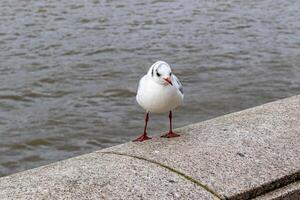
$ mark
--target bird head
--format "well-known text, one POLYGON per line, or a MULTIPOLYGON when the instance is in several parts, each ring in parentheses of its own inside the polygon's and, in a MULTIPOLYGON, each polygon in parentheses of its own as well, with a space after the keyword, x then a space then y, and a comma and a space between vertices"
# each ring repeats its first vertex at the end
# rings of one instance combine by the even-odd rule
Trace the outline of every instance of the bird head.
POLYGON ((151 77, 156 83, 164 85, 173 85, 172 74, 171 68, 170 67, 166 62, 162 61, 158 61, 152 65, 149 71, 151 77))

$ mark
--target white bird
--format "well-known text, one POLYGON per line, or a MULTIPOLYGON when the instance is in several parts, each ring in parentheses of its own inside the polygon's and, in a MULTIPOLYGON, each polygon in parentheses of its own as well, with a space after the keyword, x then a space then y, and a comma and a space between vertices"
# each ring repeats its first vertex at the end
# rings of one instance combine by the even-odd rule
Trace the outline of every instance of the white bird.
POLYGON ((174 109, 183 103, 183 99, 184 97, 182 85, 177 78, 172 72, 170 66, 166 62, 162 61, 157 61, 151 66, 146 75, 145 75, 140 79, 137 91, 136 99, 139 105, 146 110, 144 131, 142 135, 133 141, 143 141, 151 138, 147 136, 147 125, 149 118, 149 112, 154 113, 162 113, 169 112, 170 127, 169 132, 161 137, 166 137, 168 138, 180 136, 172 131, 172 110, 174 109))

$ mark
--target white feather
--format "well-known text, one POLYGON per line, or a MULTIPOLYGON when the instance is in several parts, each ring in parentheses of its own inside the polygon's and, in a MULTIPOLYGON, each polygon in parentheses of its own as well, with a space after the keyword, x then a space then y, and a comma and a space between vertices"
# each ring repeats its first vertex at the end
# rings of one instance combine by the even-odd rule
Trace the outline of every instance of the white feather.
POLYGON ((169 65, 162 61, 158 61, 151 66, 147 74, 142 77, 139 82, 136 99, 140 106, 144 108, 147 111, 155 113, 162 113, 171 111, 177 107, 182 104, 184 96, 182 90, 182 85, 176 76, 172 74, 171 78, 173 85, 167 84, 162 84, 154 79, 152 73, 153 68, 161 65, 162 64, 166 64, 167 68, 169 65))

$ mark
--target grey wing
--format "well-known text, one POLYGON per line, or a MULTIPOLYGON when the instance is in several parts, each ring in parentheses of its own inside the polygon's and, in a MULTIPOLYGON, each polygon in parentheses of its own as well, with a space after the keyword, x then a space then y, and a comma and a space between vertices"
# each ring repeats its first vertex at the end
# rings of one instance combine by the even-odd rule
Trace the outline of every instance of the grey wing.
POLYGON ((179 91, 183 94, 184 94, 183 91, 183 87, 181 83, 177 77, 173 74, 172 77, 173 75, 173 80, 175 81, 174 86, 175 84, 176 88, 178 88, 179 91))

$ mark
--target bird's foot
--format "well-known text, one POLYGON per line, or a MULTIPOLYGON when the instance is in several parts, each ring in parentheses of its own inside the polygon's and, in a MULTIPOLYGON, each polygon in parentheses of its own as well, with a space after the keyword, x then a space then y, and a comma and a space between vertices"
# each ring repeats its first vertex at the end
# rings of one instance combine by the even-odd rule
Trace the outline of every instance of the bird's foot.
POLYGON ((134 140, 132 141, 135 142, 143 142, 141 141, 152 139, 146 135, 148 134, 142 134, 141 136, 134 140))
POLYGON ((161 137, 168 138, 179 137, 180 135, 173 132, 174 131, 169 131, 169 132, 161 136, 161 137))

